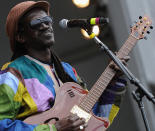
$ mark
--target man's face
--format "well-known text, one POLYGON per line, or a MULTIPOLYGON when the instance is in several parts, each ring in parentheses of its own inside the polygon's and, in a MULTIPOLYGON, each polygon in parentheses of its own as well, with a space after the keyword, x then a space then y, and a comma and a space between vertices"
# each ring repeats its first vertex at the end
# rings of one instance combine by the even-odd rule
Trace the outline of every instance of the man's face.
POLYGON ((22 23, 24 24, 24 33, 23 33, 25 40, 26 46, 27 48, 31 48, 41 50, 48 47, 52 46, 54 42, 54 34, 52 26, 52 20, 48 16, 46 12, 40 9, 37 8, 32 10, 26 14, 22 23))

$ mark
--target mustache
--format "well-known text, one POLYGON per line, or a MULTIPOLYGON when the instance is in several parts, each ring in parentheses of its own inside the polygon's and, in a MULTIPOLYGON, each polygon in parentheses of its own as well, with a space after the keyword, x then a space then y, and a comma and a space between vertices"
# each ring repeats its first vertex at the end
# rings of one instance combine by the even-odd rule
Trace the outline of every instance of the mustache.
POLYGON ((42 30, 41 29, 40 34, 49 33, 54 34, 54 33, 53 29, 45 29, 47 30, 42 30))

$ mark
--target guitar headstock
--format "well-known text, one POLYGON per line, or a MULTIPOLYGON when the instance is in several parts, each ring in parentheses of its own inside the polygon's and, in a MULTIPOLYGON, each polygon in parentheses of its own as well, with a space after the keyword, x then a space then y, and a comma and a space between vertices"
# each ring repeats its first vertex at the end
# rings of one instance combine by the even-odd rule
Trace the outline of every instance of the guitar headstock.
POLYGON ((144 17, 140 16, 139 19, 138 23, 137 21, 136 24, 132 27, 131 28, 131 35, 135 37, 137 39, 141 39, 145 38, 145 34, 148 33, 149 35, 150 31, 149 33, 148 29, 153 29, 153 27, 152 25, 151 27, 152 23, 151 19, 147 16, 142 16, 144 17))

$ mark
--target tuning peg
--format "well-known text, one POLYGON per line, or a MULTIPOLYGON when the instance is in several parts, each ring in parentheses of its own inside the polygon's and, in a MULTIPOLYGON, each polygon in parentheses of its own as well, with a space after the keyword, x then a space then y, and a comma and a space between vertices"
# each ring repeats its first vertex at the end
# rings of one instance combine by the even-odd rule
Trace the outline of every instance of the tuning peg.
POLYGON ((153 26, 150 26, 150 29, 153 29, 153 26))
POLYGON ((144 39, 147 40, 147 37, 145 35, 144 39))
POLYGON ((142 16, 139 16, 139 19, 142 19, 142 16))
POLYGON ((147 30, 147 34, 150 34, 149 30, 148 32, 147 30))

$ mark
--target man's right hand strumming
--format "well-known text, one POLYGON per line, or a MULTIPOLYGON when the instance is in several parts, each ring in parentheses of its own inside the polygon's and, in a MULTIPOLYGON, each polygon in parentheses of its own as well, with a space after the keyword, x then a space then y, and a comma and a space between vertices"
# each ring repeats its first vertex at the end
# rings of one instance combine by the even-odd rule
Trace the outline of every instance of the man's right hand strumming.
POLYGON ((85 119, 81 118, 80 118, 75 114, 71 114, 71 115, 67 117, 62 119, 62 120, 57 121, 55 124, 56 129, 59 131, 77 131, 82 130, 87 127, 87 122, 86 124, 85 119))

